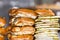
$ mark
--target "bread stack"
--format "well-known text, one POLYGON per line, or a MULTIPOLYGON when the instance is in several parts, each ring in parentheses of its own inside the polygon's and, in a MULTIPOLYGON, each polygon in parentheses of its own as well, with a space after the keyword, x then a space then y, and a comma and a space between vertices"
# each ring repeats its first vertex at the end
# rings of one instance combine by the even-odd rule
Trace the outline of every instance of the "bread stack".
POLYGON ((39 9, 35 11, 38 15, 39 14, 37 19, 34 21, 36 21, 35 25, 36 23, 35 27, 36 25, 35 29, 36 27, 36 32, 35 37, 36 39, 34 40, 59 40, 58 35, 58 31, 60 28, 59 29, 59 25, 58 21, 60 17, 56 16, 55 15, 50 9, 39 9))
POLYGON ((6 25, 6 21, 5 18, 1 17, 0 18, 0 40, 5 40, 5 37, 6 31, 4 27, 6 25))
POLYGON ((9 23, 10 23, 11 26, 7 27, 7 31, 9 31, 8 34, 8 39, 11 40, 33 40, 34 39, 34 35, 33 37, 35 31, 34 24, 35 24, 35 20, 37 16, 37 15, 33 10, 27 9, 14 8, 12 8, 11 10, 10 8, 9 14, 10 18, 11 18, 9 23))

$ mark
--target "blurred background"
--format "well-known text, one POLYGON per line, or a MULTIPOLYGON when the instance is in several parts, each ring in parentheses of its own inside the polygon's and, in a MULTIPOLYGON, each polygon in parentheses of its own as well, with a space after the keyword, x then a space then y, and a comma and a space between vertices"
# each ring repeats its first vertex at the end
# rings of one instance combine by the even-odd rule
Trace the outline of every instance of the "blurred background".
POLYGON ((58 5, 60 10, 60 0, 0 0, 0 8, 5 5, 15 6, 22 7, 36 7, 37 5, 40 6, 40 5, 45 7, 46 5, 46 8, 49 7, 53 8, 54 6, 54 9, 58 9, 58 5))

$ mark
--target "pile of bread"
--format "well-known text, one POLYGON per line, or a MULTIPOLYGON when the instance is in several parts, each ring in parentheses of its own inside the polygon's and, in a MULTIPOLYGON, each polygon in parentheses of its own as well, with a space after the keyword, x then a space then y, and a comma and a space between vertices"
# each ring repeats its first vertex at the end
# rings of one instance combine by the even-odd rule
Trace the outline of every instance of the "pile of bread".
POLYGON ((55 14, 49 9, 40 9, 34 10, 28 9, 16 8, 14 7, 10 9, 9 12, 10 19, 9 24, 9 26, 5 28, 4 27, 6 24, 6 19, 1 17, 0 18, 0 40, 5 40, 5 36, 9 37, 8 38, 8 40, 58 40, 58 33, 57 32, 59 29, 58 19, 59 20, 58 18, 60 17, 55 16, 55 14), (51 22, 50 20, 51 18, 51 22))
POLYGON ((6 19, 4 17, 0 17, 0 40, 5 40, 6 31, 4 27, 6 24, 6 19))
POLYGON ((35 25, 34 27, 36 16, 37 18, 37 15, 33 10, 27 9, 14 8, 12 8, 11 10, 10 8, 9 14, 10 18, 11 18, 9 23, 11 26, 9 26, 9 31, 10 30, 8 33, 8 39, 11 40, 33 40, 34 38, 34 36, 33 36, 35 32, 35 27, 34 29, 35 25), (11 30, 10 28, 11 27, 11 30))
POLYGON ((55 14, 49 9, 45 10, 45 9, 40 10, 42 9, 40 9, 35 11, 39 14, 37 20, 36 18, 35 22, 36 20, 35 27, 37 31, 35 32, 36 34, 35 33, 36 40, 59 40, 58 34, 58 30, 60 30, 59 25, 59 23, 58 22, 60 17, 59 16, 55 16, 55 14))

